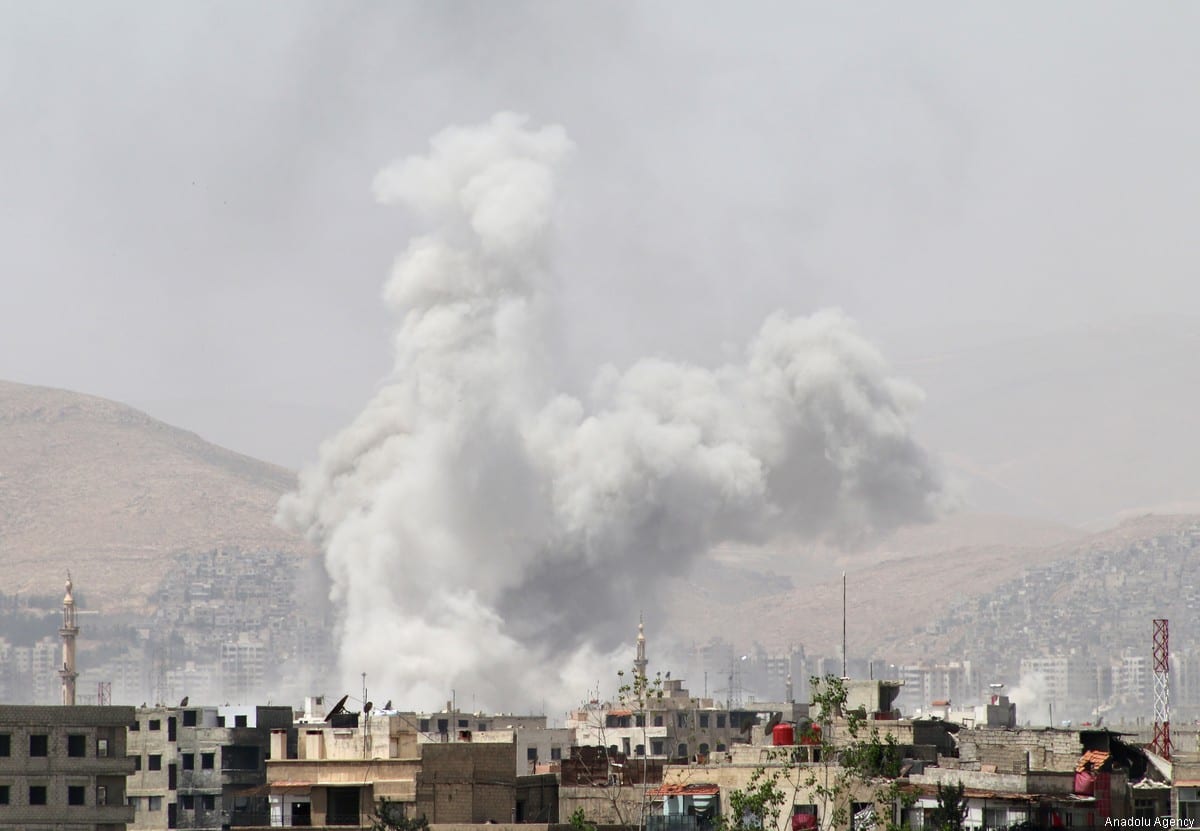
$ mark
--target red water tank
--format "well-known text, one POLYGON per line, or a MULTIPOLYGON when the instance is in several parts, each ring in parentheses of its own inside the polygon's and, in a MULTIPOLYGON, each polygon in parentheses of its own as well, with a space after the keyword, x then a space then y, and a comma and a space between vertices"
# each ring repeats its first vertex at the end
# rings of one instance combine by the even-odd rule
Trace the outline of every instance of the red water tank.
POLYGON ((772 742, 774 746, 789 746, 794 745, 794 729, 792 724, 788 723, 780 723, 773 728, 772 735, 772 742))

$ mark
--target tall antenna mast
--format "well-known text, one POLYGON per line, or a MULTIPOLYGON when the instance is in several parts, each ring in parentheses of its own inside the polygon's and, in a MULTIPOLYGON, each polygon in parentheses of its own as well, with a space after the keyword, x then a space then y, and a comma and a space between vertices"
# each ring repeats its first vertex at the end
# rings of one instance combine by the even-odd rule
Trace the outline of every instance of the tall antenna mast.
POLYGON ((1162 758, 1170 761, 1172 753, 1172 745, 1170 733, 1169 680, 1169 620, 1155 618, 1153 640, 1154 680, 1154 729, 1151 749, 1162 758))
POLYGON ((847 680, 847 640, 846 633, 847 605, 846 600, 847 596, 846 591, 846 572, 843 573, 842 636, 842 678, 847 680))

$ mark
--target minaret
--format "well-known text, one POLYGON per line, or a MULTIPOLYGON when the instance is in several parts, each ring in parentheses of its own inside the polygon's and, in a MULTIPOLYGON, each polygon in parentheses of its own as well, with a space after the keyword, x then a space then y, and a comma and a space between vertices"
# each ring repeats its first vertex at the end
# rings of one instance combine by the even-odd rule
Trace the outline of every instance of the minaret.
POLYGON ((646 641, 644 633, 644 623, 641 618, 639 620, 636 653, 634 664, 635 672, 638 679, 643 687, 646 683, 646 670, 648 663, 646 656, 646 641))
POLYGON ((75 660, 76 649, 75 640, 79 630, 76 619, 76 611, 72 591, 72 582, 68 573, 65 596, 63 602, 63 621, 59 631, 62 639, 63 651, 63 666, 58 672, 62 680, 62 703, 66 706, 74 706, 76 702, 76 681, 78 677, 75 660))

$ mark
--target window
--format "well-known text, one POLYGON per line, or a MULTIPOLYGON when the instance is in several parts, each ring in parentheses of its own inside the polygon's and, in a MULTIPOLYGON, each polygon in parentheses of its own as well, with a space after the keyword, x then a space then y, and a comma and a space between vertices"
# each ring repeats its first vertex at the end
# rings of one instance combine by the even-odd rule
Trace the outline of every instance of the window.
POLYGON ((29 736, 29 756, 34 757, 46 757, 48 754, 48 735, 44 734, 34 734, 29 736))
POLYGON ((97 806, 105 806, 109 804, 107 786, 101 785, 97 785, 97 806))
POLYGON ((7 805, 10 801, 10 785, 0 785, 0 805, 7 805))
POLYGON ((698 753, 703 756, 708 756, 710 748, 708 743, 701 743, 699 746, 698 753))
POLYGON ((177 719, 173 716, 168 718, 168 741, 173 742, 177 741, 177 719))
POLYGON ((225 716, 218 716, 217 721, 217 727, 226 727, 225 720, 225 716))
POLYGON ((645 718, 644 714, 635 714, 635 727, 645 727, 645 718))
POLYGON ((717 752, 725 752, 727 748, 724 743, 718 743, 716 748, 717 752))
POLYGON ((134 770, 138 771, 142 770, 142 760, 140 755, 131 757, 134 761, 134 770))
POLYGON ((550 757, 552 761, 557 761, 561 760, 562 756, 562 751, 561 747, 552 747, 550 753, 550 757))
POLYGON ((195 769, 195 754, 188 753, 188 754, 181 754, 181 761, 182 769, 186 771, 195 769))
POLYGON ((201 753, 201 768, 207 770, 214 769, 215 763, 215 753, 201 753))
POLYGON ((82 734, 70 734, 67 738, 67 753, 69 757, 84 757, 86 754, 86 736, 82 734))
POLYGON ((77 806, 81 806, 85 804, 85 786, 76 786, 72 785, 67 787, 67 801, 68 805, 77 806))
POLYGON ((204 811, 211 811, 215 810, 215 797, 212 795, 204 795, 202 798, 202 806, 204 811))
POLYGON ((469 729, 469 721, 465 719, 459 719, 458 722, 458 729, 469 729))
POLYGON ((726 716, 722 713, 718 713, 716 719, 716 724, 717 728, 725 728, 726 724, 726 716))
POLYGON ((709 726, 709 714, 699 714, 699 727, 706 730, 709 726))
POLYGON ((197 726, 197 711, 193 710, 188 710, 183 712, 182 717, 182 723, 184 727, 193 727, 197 726))
POLYGON ((32 806, 42 806, 47 804, 47 787, 43 785, 31 785, 29 788, 29 804, 32 806))
POLYGON ((645 756, 645 744, 639 744, 635 746, 634 752, 636 756, 645 756))
POLYGON ((537 760, 538 756, 537 747, 528 747, 527 750, 527 761, 534 762, 537 760))
POLYGON ((677 728, 685 728, 687 725, 687 718, 685 713, 678 713, 677 716, 677 728))
POLYGON ((677 748, 677 758, 686 758, 688 755, 688 747, 686 743, 680 743, 677 748))
POLYGON ((162 807, 162 796, 149 796, 147 799, 147 810, 154 812, 161 811, 162 807))
POLYGON ((0 757, 9 757, 11 754, 11 734, 5 733, 0 734, 0 757))
POLYGON ((248 727, 248 719, 247 715, 243 714, 241 715, 235 715, 235 727, 248 727))
POLYGON ((185 795, 180 797, 181 806, 185 810, 195 810, 195 800, 193 795, 185 795))
POLYGON ((148 761, 147 768, 151 771, 160 771, 162 768, 162 756, 159 754, 148 755, 148 761))
POLYGON ((105 758, 110 755, 109 746, 109 740, 105 738, 101 738, 97 740, 97 757, 105 758))
POLYGON ((419 731, 428 733, 430 729, 430 719, 426 718, 422 718, 419 722, 419 731))
POLYGON ((447 733, 448 731, 449 719, 437 719, 437 732, 442 733, 447 733))
POLYGON ((177 772, 178 766, 174 763, 168 764, 168 790, 175 790, 177 787, 177 772))
POLYGON ((140 731, 140 722, 135 720, 128 727, 129 732, 136 732, 140 731))
POLYGON ((651 751, 653 755, 658 756, 664 755, 664 741, 660 739, 651 739, 651 751))
POLYGON ((658 727, 664 726, 664 718, 662 714, 654 716, 653 726, 658 727))
POLYGON ((477 728, 480 732, 484 732, 488 730, 488 722, 479 722, 477 728))
POLYGON ((148 729, 152 731, 157 731, 161 730, 161 720, 157 719, 151 719, 148 723, 148 729))

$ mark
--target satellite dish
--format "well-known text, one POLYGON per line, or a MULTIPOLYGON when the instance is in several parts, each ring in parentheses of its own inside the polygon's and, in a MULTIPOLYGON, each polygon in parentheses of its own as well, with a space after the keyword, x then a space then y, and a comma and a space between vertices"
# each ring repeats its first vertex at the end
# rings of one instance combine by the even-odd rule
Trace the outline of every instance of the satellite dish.
POLYGON ((329 722, 333 716, 346 712, 344 705, 350 695, 348 694, 342 696, 325 717, 324 721, 329 722))
POLYGON ((189 700, 189 696, 185 695, 179 703, 179 707, 184 707, 188 706, 189 700))
POLYGON ((373 702, 369 701, 364 704, 363 711, 363 715, 369 714, 373 706, 373 702))
POLYGON ((391 710, 393 705, 392 706, 392 701, 390 698, 385 704, 383 708, 385 710, 391 710))

